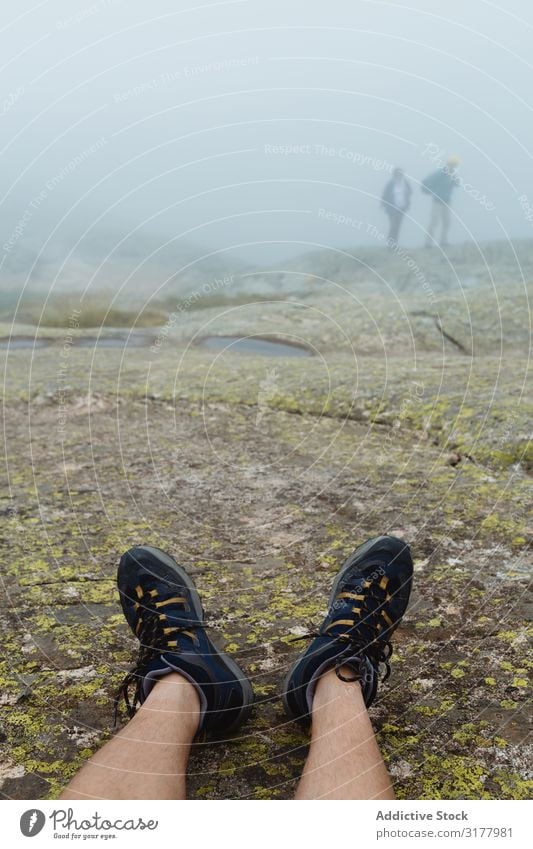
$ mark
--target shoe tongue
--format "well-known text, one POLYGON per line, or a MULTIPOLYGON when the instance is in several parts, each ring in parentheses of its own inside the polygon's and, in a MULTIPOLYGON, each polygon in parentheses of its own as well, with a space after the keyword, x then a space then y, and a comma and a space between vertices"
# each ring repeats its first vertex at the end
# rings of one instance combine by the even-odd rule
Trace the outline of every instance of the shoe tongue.
POLYGON ((176 596, 183 596, 185 588, 177 583, 171 584, 167 581, 163 581, 154 577, 153 579, 150 578, 146 580, 143 586, 143 590, 145 594, 156 589, 157 592, 156 601, 163 600, 176 596))

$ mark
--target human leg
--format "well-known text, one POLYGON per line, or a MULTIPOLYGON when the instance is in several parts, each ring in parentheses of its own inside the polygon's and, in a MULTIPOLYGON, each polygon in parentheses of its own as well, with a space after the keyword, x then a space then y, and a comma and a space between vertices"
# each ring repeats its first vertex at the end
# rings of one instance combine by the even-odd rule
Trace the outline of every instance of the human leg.
POLYGON ((200 701, 194 685, 175 672, 159 680, 135 715, 127 725, 92 757, 74 777, 61 795, 62 799, 184 799, 186 795, 185 778, 190 748, 197 730, 200 716, 200 701))
POLYGON ((391 208, 387 210, 387 214, 389 225, 387 239, 387 245, 390 247, 393 241, 394 234, 395 230, 395 219, 394 210, 391 208))
POLYGON ((427 248, 434 244, 434 236, 440 220, 440 209, 441 203, 435 198, 433 198, 431 208, 430 219, 425 243, 427 248))
POLYGON ((394 799, 394 794, 389 777, 376 741, 361 689, 339 679, 331 668, 319 679, 313 701, 311 746, 295 797, 300 800, 307 799, 394 799))
POLYGON ((412 562, 408 545, 393 537, 383 536, 369 541, 354 552, 343 565, 334 582, 329 602, 328 614, 307 650, 299 657, 287 676, 283 690, 283 699, 288 715, 305 723, 312 717, 312 736, 310 752, 296 798, 393 798, 391 785, 378 750, 366 710, 372 703, 377 691, 380 665, 384 665, 388 677, 390 670, 388 659, 392 651, 390 637, 402 618, 408 603, 412 578, 412 562))
POLYGON ((205 633, 204 612, 194 583, 186 571, 164 552, 148 545, 131 548, 121 559, 117 577, 122 608, 129 625, 141 644, 136 666, 127 674, 116 698, 116 708, 123 697, 131 722, 92 758, 66 788, 64 798, 81 798, 95 796, 99 798, 184 798, 186 765, 191 744, 197 732, 231 733, 245 720, 251 711, 253 695, 250 683, 244 673, 231 658, 221 653, 205 633))
POLYGON ((441 240, 440 244, 444 247, 448 245, 448 237, 450 226, 450 209, 448 204, 442 203, 441 206, 441 240))
POLYGON ((399 233, 403 218, 403 212, 399 209, 393 209, 389 214, 389 221, 390 223, 388 241, 389 245, 393 247, 397 244, 399 233))

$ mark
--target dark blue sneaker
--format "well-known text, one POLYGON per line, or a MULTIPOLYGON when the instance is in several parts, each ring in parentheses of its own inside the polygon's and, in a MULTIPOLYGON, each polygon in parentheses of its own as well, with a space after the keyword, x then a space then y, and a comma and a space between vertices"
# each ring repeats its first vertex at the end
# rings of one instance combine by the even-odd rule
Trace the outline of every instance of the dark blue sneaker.
POLYGON ((176 671, 192 683, 199 695, 201 707, 198 732, 212 733, 217 736, 230 733, 249 717, 253 701, 251 684, 244 673, 231 658, 218 650, 206 635, 203 610, 198 593, 190 576, 165 552, 150 546, 139 546, 131 549, 122 556, 118 569, 117 579, 123 612, 133 632, 140 642, 139 655, 135 666, 124 679, 115 700, 116 711, 122 697, 130 717, 134 715, 138 704, 142 704, 159 678, 176 671), (130 701, 130 691, 133 687, 135 693, 130 701))
POLYGON ((390 667, 388 662, 392 649, 390 638, 404 615, 409 599, 413 569, 409 546, 393 536, 381 536, 370 540, 355 550, 341 568, 335 580, 329 602, 328 613, 317 634, 311 634, 313 641, 292 667, 284 683, 282 696, 287 713, 293 718, 308 722, 311 714, 313 698, 318 678, 333 667, 341 680, 360 682, 366 707, 370 706, 376 695, 380 664, 384 664, 386 671, 383 681, 390 676, 390 667), (352 670, 353 677, 345 677, 340 668, 352 670))

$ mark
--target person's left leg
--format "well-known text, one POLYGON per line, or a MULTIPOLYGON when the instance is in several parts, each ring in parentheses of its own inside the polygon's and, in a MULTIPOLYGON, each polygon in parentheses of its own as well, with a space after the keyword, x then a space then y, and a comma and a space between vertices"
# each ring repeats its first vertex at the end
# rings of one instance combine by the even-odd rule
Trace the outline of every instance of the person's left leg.
POLYGON ((198 728, 200 716, 200 700, 193 685, 177 673, 172 673, 158 681, 131 721, 113 738, 94 755, 74 777, 61 795, 61 799, 186 799, 186 771, 190 748, 198 728))

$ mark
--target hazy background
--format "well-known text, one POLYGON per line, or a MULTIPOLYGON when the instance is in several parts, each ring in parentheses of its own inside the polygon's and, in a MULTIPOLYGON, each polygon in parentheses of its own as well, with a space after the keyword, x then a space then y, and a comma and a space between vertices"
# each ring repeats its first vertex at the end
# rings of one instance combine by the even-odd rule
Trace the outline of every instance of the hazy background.
POLYGON ((505 0, 505 9, 484 0, 410 0, 409 4, 355 0, 204 2, 165 0, 149 5, 139 0, 55 0, 33 4, 25 1, 15 6, 4 5, 1 38, 2 131, 0 176, 2 284, 4 291, 28 281, 55 288, 99 283, 135 271, 140 281, 158 278, 164 287, 168 275, 207 252, 208 274, 245 264, 278 264, 315 246, 349 247, 381 244, 371 227, 386 228, 378 200, 392 165, 403 165, 414 188, 412 207, 401 238, 405 245, 421 245, 429 213, 429 199, 420 193, 418 184, 435 166, 425 151, 429 144, 462 156, 461 176, 488 202, 484 204, 461 189, 455 193, 451 241, 523 238, 533 234, 522 195, 533 205, 531 52, 533 13, 527 0, 505 0), (326 219, 322 210, 356 219, 353 226, 326 219), (268 146, 301 146, 287 155, 268 146))

